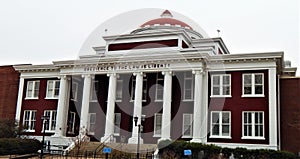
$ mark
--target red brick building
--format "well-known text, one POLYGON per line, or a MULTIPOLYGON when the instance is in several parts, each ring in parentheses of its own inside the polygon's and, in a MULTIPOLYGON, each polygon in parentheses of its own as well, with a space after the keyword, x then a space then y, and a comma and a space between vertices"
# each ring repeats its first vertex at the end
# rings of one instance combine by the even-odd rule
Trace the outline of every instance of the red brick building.
POLYGON ((295 153, 299 153, 300 151, 300 97, 300 78, 281 78, 280 83, 280 137, 281 149, 284 150, 290 151, 295 153))
POLYGON ((0 66, 0 118, 3 119, 15 119, 16 107, 18 94, 19 84, 19 76, 20 74, 12 67, 14 66, 0 66))

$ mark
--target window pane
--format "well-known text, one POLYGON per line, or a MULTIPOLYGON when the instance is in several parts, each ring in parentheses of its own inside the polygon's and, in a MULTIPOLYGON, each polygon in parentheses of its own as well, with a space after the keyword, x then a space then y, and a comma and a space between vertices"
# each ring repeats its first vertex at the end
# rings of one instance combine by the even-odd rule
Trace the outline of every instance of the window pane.
POLYGON ((244 84, 251 84, 251 75, 244 75, 244 84))
POLYGON ((223 86, 223 93, 222 91, 223 95, 230 95, 230 86, 223 86))
POLYGON ((223 77, 223 84, 228 85, 230 84, 230 78, 229 77, 231 76, 226 75, 224 76, 223 77))
POLYGON ((264 76, 260 75, 255 75, 255 84, 262 84, 263 82, 262 81, 262 77, 264 76))
POLYGON ((214 124, 212 130, 212 134, 215 135, 219 135, 219 124, 214 124))
POLYGON ((230 123, 230 117, 229 113, 223 113, 222 116, 222 123, 225 124, 223 123, 228 124, 230 123))
POLYGON ((220 76, 213 76, 213 85, 220 85, 220 76))
POLYGON ((247 86, 248 87, 244 86, 244 94, 252 94, 252 88, 247 86))
POLYGON ((228 125, 223 125, 222 128, 222 136, 229 136, 229 130, 230 126, 228 125))
POLYGON ((34 95, 34 97, 38 97, 39 90, 40 82, 39 81, 35 81, 34 95))
POLYGON ((262 94, 264 92, 262 91, 263 89, 262 85, 258 85, 256 86, 255 87, 255 94, 262 94))
POLYGON ((215 87, 214 85, 213 90, 213 95, 220 95, 220 88, 219 87, 215 87))
POLYGON ((219 123, 219 113, 212 113, 212 123, 219 123))

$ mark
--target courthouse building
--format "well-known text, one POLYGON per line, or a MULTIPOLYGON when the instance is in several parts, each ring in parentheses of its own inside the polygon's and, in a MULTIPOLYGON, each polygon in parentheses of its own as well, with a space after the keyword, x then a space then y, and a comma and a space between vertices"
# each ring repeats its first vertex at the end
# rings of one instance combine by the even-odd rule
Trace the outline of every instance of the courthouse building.
POLYGON ((175 18, 167 9, 156 19, 147 21, 128 34, 102 36, 106 42, 106 46, 93 46, 94 55, 81 55, 77 60, 56 61, 48 65, 17 65, 13 67, 20 73, 19 87, 16 114, 16 118, 23 126, 27 135, 38 138, 42 136, 43 128, 45 128, 47 139, 58 144, 66 144, 69 138, 82 134, 89 136, 91 140, 106 142, 114 142, 137 143, 138 135, 138 127, 135 123, 134 117, 138 117, 137 123, 142 125, 141 143, 157 144, 160 140, 183 140, 232 147, 279 149, 280 141, 279 81, 281 76, 294 76, 295 70, 285 68, 283 58, 284 52, 266 52, 242 54, 231 54, 220 37, 211 38, 196 30, 190 25, 175 18), (49 121, 44 123, 41 119, 42 116, 49 116, 49 121))

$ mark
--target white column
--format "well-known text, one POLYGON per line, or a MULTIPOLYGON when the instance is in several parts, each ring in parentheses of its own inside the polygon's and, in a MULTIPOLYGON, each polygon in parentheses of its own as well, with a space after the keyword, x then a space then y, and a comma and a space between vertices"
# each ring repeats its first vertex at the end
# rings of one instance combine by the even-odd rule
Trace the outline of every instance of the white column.
POLYGON ((86 132, 88 127, 88 123, 89 107, 90 98, 91 86, 92 79, 91 75, 87 74, 89 75, 83 75, 84 79, 83 93, 82 102, 81 110, 80 121, 80 134, 82 135, 86 135, 86 132))
POLYGON ((54 137, 57 137, 66 136, 67 119, 68 105, 68 99, 67 99, 69 91, 68 86, 68 80, 66 75, 60 77, 59 97, 58 101, 57 112, 56 124, 54 137))
POLYGON ((19 84, 18 96, 16 110, 16 114, 15 118, 18 123, 20 121, 21 113, 22 102, 23 98, 24 82, 24 78, 22 77, 20 77, 19 84))
MULTIPOLYGON (((142 103, 143 85, 143 73, 141 72, 137 72, 139 73, 135 73, 132 75, 136 76, 135 94, 134 103, 134 110, 133 117, 138 117, 137 125, 141 124, 142 108, 142 103)), ((135 126, 135 123, 133 118, 132 136, 133 137, 129 138, 128 143, 135 144, 139 143, 138 142, 138 126, 135 126)), ((140 136, 140 142, 142 145, 143 141, 143 140, 140 136)))
POLYGON ((172 72, 170 71, 166 71, 161 73, 164 75, 164 84, 163 101, 163 106, 162 123, 162 130, 161 137, 158 141, 158 142, 164 140, 171 140, 171 106, 172 88, 172 72))
POLYGON ((206 110, 202 107, 205 107, 205 105, 202 105, 203 96, 202 92, 205 91, 202 89, 203 81, 203 76, 201 71, 199 70, 195 71, 193 71, 194 76, 195 75, 194 79, 195 79, 194 95, 194 99, 193 122, 193 140, 192 138, 191 142, 202 142, 203 134, 205 133, 203 125, 203 121, 205 121, 206 115, 205 117, 204 111, 206 110))
POLYGON ((200 136, 202 140, 202 143, 206 144, 207 143, 208 127, 208 105, 209 103, 208 98, 209 94, 208 89, 208 72, 204 72, 203 70, 202 74, 203 78, 203 82, 202 89, 203 89, 202 94, 203 95, 202 102, 201 112, 202 118, 200 134, 201 134, 200 136))
POLYGON ((276 80, 277 82, 276 68, 270 68, 268 71, 269 79, 268 84, 269 82, 269 89, 268 94, 269 92, 269 141, 270 148, 278 150, 277 133, 278 132, 277 125, 277 97, 276 86, 277 88, 276 80))
POLYGON ((114 119, 115 103, 116 89, 117 81, 116 77, 117 75, 113 73, 114 74, 108 74, 109 78, 109 86, 108 91, 107 108, 106 117, 105 128, 105 132, 104 137, 101 138, 101 142, 109 142, 112 141, 107 139, 111 139, 111 138, 114 133, 114 119))

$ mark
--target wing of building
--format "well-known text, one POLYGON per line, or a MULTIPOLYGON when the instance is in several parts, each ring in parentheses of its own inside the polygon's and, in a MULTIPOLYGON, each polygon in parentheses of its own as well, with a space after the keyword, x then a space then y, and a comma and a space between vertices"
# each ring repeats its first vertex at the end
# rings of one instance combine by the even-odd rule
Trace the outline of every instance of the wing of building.
POLYGON ((56 61, 48 65, 15 65, 14 68, 20 73, 19 90, 16 111, 16 118, 24 127, 26 135, 41 139, 43 128, 46 133, 46 140, 59 144, 66 144, 70 142, 69 138, 80 135, 86 135, 92 140, 104 142, 129 143, 137 143, 139 138, 138 131, 138 124, 143 126, 139 142, 147 144, 155 144, 162 140, 183 140, 230 147, 244 147, 252 149, 260 148, 280 150, 280 125, 285 124, 280 122, 280 77, 294 77, 296 69, 284 67, 284 52, 266 52, 242 54, 231 54, 220 37, 210 38, 195 30, 188 24, 175 18, 167 9, 159 18, 143 23, 140 27, 128 34, 108 36, 102 37, 106 42, 106 46, 92 46, 95 52, 93 55, 82 55, 77 60, 56 61), (40 119, 43 115, 49 117, 46 122, 40 119))

